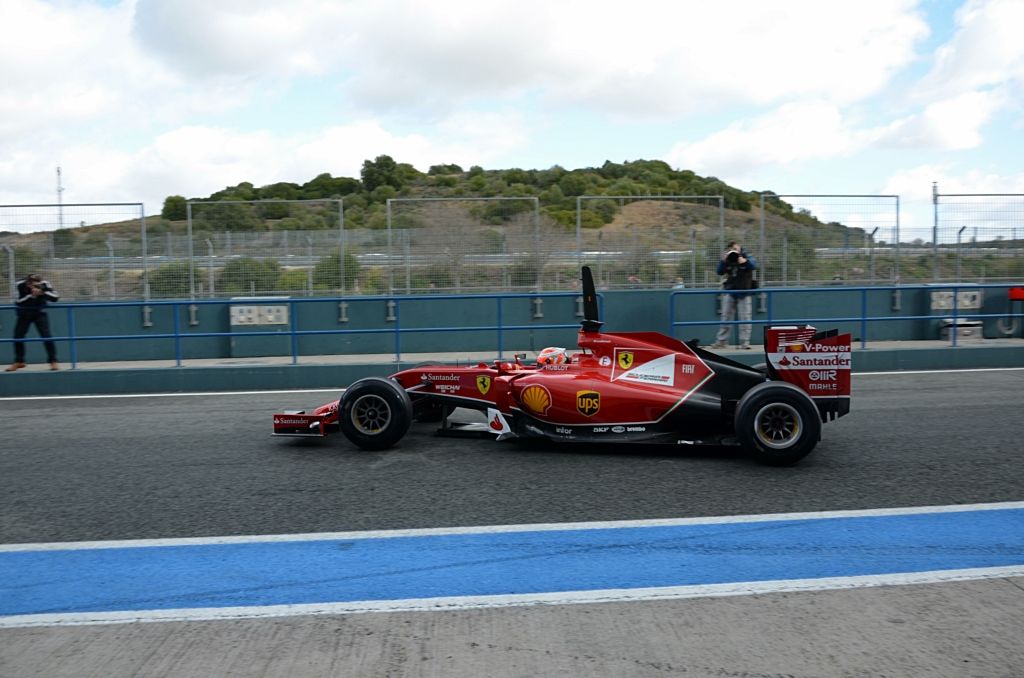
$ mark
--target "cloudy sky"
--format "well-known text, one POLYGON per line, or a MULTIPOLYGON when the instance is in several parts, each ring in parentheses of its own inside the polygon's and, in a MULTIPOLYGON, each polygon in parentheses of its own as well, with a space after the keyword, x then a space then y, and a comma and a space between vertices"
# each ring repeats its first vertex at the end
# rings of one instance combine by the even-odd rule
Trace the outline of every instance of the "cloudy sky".
POLYGON ((945 192, 1024 192, 1024 0, 786 0, 720 0, 714 2, 567 0, 2 0, 4 21, 0 49, 0 201, 2 205, 56 202, 56 167, 62 167, 65 202, 145 202, 147 214, 158 213, 167 194, 201 197, 236 183, 305 182, 320 173, 358 177, 362 160, 386 153, 425 172, 431 164, 450 163, 494 169, 598 166, 606 160, 660 159, 748 190, 770 189, 778 193, 900 194, 905 228, 929 226, 931 181, 945 192))

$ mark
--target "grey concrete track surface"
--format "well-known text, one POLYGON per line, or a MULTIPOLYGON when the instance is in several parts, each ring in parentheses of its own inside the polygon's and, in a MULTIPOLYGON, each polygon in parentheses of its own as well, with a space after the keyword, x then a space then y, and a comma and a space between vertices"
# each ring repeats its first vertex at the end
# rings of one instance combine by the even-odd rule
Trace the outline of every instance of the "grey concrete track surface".
MULTIPOLYGON (((328 398, 320 393, 94 400, 28 400, 0 402, 4 439, 0 446, 0 543, 93 540, 654 518, 1012 501, 1024 499, 1024 471, 1019 458, 1024 432, 1024 371, 894 375, 855 375, 853 413, 824 427, 824 439, 815 453, 794 469, 765 468, 731 452, 626 448, 593 449, 438 439, 420 426, 395 450, 372 454, 358 451, 341 439, 307 443, 268 438, 269 414, 280 407, 316 405, 328 398)), ((9 676, 524 676, 1006 676, 1023 676, 1024 579, 1000 579, 962 583, 695 600, 210 622, 0 630, 0 676, 9 676)))
POLYGON ((853 413, 826 426, 817 451, 794 468, 760 467, 734 451, 558 445, 434 438, 431 425, 417 425, 396 449, 375 453, 361 452, 340 436, 312 442, 270 438, 270 414, 281 408, 318 405, 331 394, 278 394, 153 398, 2 401, 0 411, 3 430, 0 475, 4 480, 0 543, 234 535, 684 517, 1024 500, 1024 467, 1018 458, 1024 438, 1023 371, 854 376, 853 413))
POLYGON ((618 678, 815 678, 841 676, 848 678, 1019 678, 1024 655, 1019 636, 1024 579, 971 582, 958 585, 914 586, 695 600, 477 610, 439 613, 380 614, 188 623, 170 623, 5 630, 0 633, 0 675, 57 678, 260 676, 334 676, 345 677, 524 678, 546 676, 618 678))

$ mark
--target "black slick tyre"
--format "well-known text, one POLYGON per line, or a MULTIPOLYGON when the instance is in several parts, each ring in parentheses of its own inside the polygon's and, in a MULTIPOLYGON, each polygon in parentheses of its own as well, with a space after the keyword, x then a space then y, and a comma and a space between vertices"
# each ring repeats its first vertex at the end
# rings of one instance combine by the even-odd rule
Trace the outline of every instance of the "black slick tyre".
POLYGON ((812 399, 799 388, 784 382, 765 382, 756 386, 746 393, 738 404, 735 415, 735 427, 737 437, 746 451, 758 462, 775 466, 785 466, 794 464, 809 454, 820 440, 821 424, 818 410, 812 399))
POLYGON ((365 450, 380 450, 389 448, 399 441, 409 429, 413 416, 413 407, 408 393, 392 379, 377 377, 368 377, 355 382, 344 393, 339 404, 339 428, 352 443, 365 450))

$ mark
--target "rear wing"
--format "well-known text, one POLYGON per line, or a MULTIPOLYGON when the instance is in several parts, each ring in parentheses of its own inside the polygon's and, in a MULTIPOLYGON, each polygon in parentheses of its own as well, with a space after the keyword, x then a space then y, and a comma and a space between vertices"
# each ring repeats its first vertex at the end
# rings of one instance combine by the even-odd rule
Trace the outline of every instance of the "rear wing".
POLYGON ((817 331, 812 325, 769 327, 765 329, 764 345, 770 377, 793 384, 804 391, 815 401, 823 422, 848 414, 850 406, 852 359, 852 339, 849 333, 839 334, 837 330, 817 331))

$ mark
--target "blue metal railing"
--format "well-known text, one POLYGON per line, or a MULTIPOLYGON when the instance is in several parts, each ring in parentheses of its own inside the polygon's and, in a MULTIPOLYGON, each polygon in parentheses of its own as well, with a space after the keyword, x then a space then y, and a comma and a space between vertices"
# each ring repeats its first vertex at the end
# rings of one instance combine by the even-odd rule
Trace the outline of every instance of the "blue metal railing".
MULTIPOLYGON (((523 330, 579 329, 579 323, 505 325, 503 309, 506 301, 518 299, 541 300, 555 298, 576 298, 578 304, 581 299, 579 292, 451 295, 432 294, 428 295, 379 297, 320 297, 296 299, 255 298, 212 300, 190 300, 113 302, 49 305, 48 310, 66 312, 67 335, 44 339, 37 336, 28 336, 23 339, 0 338, 0 345, 18 342, 35 343, 50 341, 66 343, 72 370, 78 367, 78 342, 125 340, 173 340, 175 365, 181 367, 183 358, 183 339, 227 337, 288 337, 292 364, 297 364, 299 356, 299 338, 304 336, 386 334, 392 335, 396 363, 401 361, 402 335, 412 333, 465 332, 496 331, 498 359, 503 357, 505 332, 523 330), (181 323, 182 309, 201 306, 229 306, 234 305, 287 305, 289 309, 288 332, 274 331, 183 332, 181 323), (304 303, 374 302, 393 305, 393 325, 384 328, 356 329, 300 330, 297 326, 296 307, 304 303), (143 308, 153 307, 172 307, 173 331, 137 334, 78 335, 76 331, 76 316, 84 310, 100 308, 143 308), (475 300, 493 299, 496 305, 496 322, 491 325, 415 327, 401 327, 401 304, 429 300, 475 300)), ((599 307, 603 309, 603 296, 598 294, 599 307)), ((13 311, 14 305, 7 305, 0 308, 13 311)))
POLYGON ((765 288, 744 292, 715 289, 692 289, 672 291, 669 298, 669 318, 670 334, 674 335, 676 327, 722 325, 765 325, 777 323, 797 324, 850 322, 860 324, 860 348, 866 347, 869 323, 890 321, 935 320, 951 320, 951 344, 956 347, 959 320, 972 320, 1021 318, 1024 313, 984 313, 972 310, 964 311, 959 308, 959 290, 1008 289, 1019 285, 1004 283, 999 284, 944 284, 854 287, 840 286, 805 288, 765 288), (676 298, 682 295, 719 295, 723 294, 750 294, 755 297, 764 295, 764 317, 747 320, 720 320, 680 321, 676 319, 676 298), (776 317, 774 311, 774 300, 776 295, 794 294, 825 293, 832 295, 839 293, 860 294, 860 316, 795 317, 791 316, 776 317), (936 312, 926 315, 912 315, 896 314, 885 316, 868 316, 868 292, 889 292, 895 295, 914 290, 941 291, 952 290, 950 312, 936 312))

